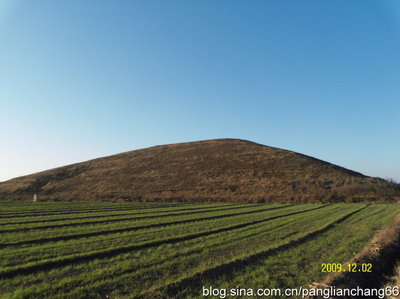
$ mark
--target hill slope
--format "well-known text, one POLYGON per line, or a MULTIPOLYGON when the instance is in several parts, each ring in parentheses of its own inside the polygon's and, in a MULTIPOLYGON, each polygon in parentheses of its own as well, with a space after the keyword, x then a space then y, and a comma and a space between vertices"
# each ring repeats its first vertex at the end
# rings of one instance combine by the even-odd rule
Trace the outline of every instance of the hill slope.
POLYGON ((381 179, 368 177, 361 174, 314 158, 293 152, 266 146, 243 140, 231 139, 212 140, 157 146, 123 153, 49 170, 0 183, 0 199, 30 200, 36 192, 41 200, 85 200, 89 201, 102 200, 138 200, 142 201, 161 200, 266 202, 331 202, 371 200, 400 200, 400 190, 396 186, 381 179))

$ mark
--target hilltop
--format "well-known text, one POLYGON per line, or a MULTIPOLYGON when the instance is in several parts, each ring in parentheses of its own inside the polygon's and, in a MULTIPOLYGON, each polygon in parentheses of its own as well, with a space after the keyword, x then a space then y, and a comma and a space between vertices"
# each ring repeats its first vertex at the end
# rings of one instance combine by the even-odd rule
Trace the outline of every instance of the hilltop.
POLYGON ((400 188, 382 179, 370 177, 309 156, 290 151, 267 146, 244 140, 234 139, 218 139, 212 140, 165 145, 136 150, 53 169, 13 179, 0 183, 0 198, 8 200, 30 200, 36 192, 40 200, 121 201, 185 201, 242 202, 291 202, 295 203, 320 202, 399 201, 400 197, 400 188))

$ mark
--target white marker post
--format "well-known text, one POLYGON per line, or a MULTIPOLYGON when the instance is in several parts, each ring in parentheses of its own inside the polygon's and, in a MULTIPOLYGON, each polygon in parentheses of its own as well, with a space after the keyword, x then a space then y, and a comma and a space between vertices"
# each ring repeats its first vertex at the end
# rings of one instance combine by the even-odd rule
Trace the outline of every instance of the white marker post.
POLYGON ((34 194, 33 197, 33 202, 36 203, 37 201, 37 194, 34 194))

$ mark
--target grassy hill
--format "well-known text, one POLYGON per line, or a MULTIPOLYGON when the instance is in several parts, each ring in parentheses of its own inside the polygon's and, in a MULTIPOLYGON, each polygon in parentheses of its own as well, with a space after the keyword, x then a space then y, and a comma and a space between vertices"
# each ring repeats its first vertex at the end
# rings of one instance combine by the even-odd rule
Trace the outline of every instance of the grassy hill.
POLYGON ((36 192, 40 200, 123 201, 204 201, 227 202, 292 202, 296 203, 317 202, 341 202, 380 201, 396 202, 400 200, 400 188, 382 179, 365 176, 359 173, 301 154, 238 139, 219 139, 203 141, 165 145, 132 151, 53 169, 17 178, 0 183, 0 198, 8 200, 30 200, 36 192))

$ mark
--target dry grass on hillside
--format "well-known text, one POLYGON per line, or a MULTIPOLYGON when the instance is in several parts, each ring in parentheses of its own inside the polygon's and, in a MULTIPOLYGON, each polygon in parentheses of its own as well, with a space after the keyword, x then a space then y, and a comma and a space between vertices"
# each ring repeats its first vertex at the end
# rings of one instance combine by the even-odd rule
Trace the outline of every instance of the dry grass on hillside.
POLYGON ((131 201, 177 201, 236 202, 291 202, 296 203, 319 202, 400 201, 400 187, 377 178, 367 177, 359 173, 298 153, 266 146, 243 140, 229 139, 214 140, 158 146, 124 153, 58 168, 14 179, 0 184, 0 199, 30 200, 36 192, 41 200, 131 201))

